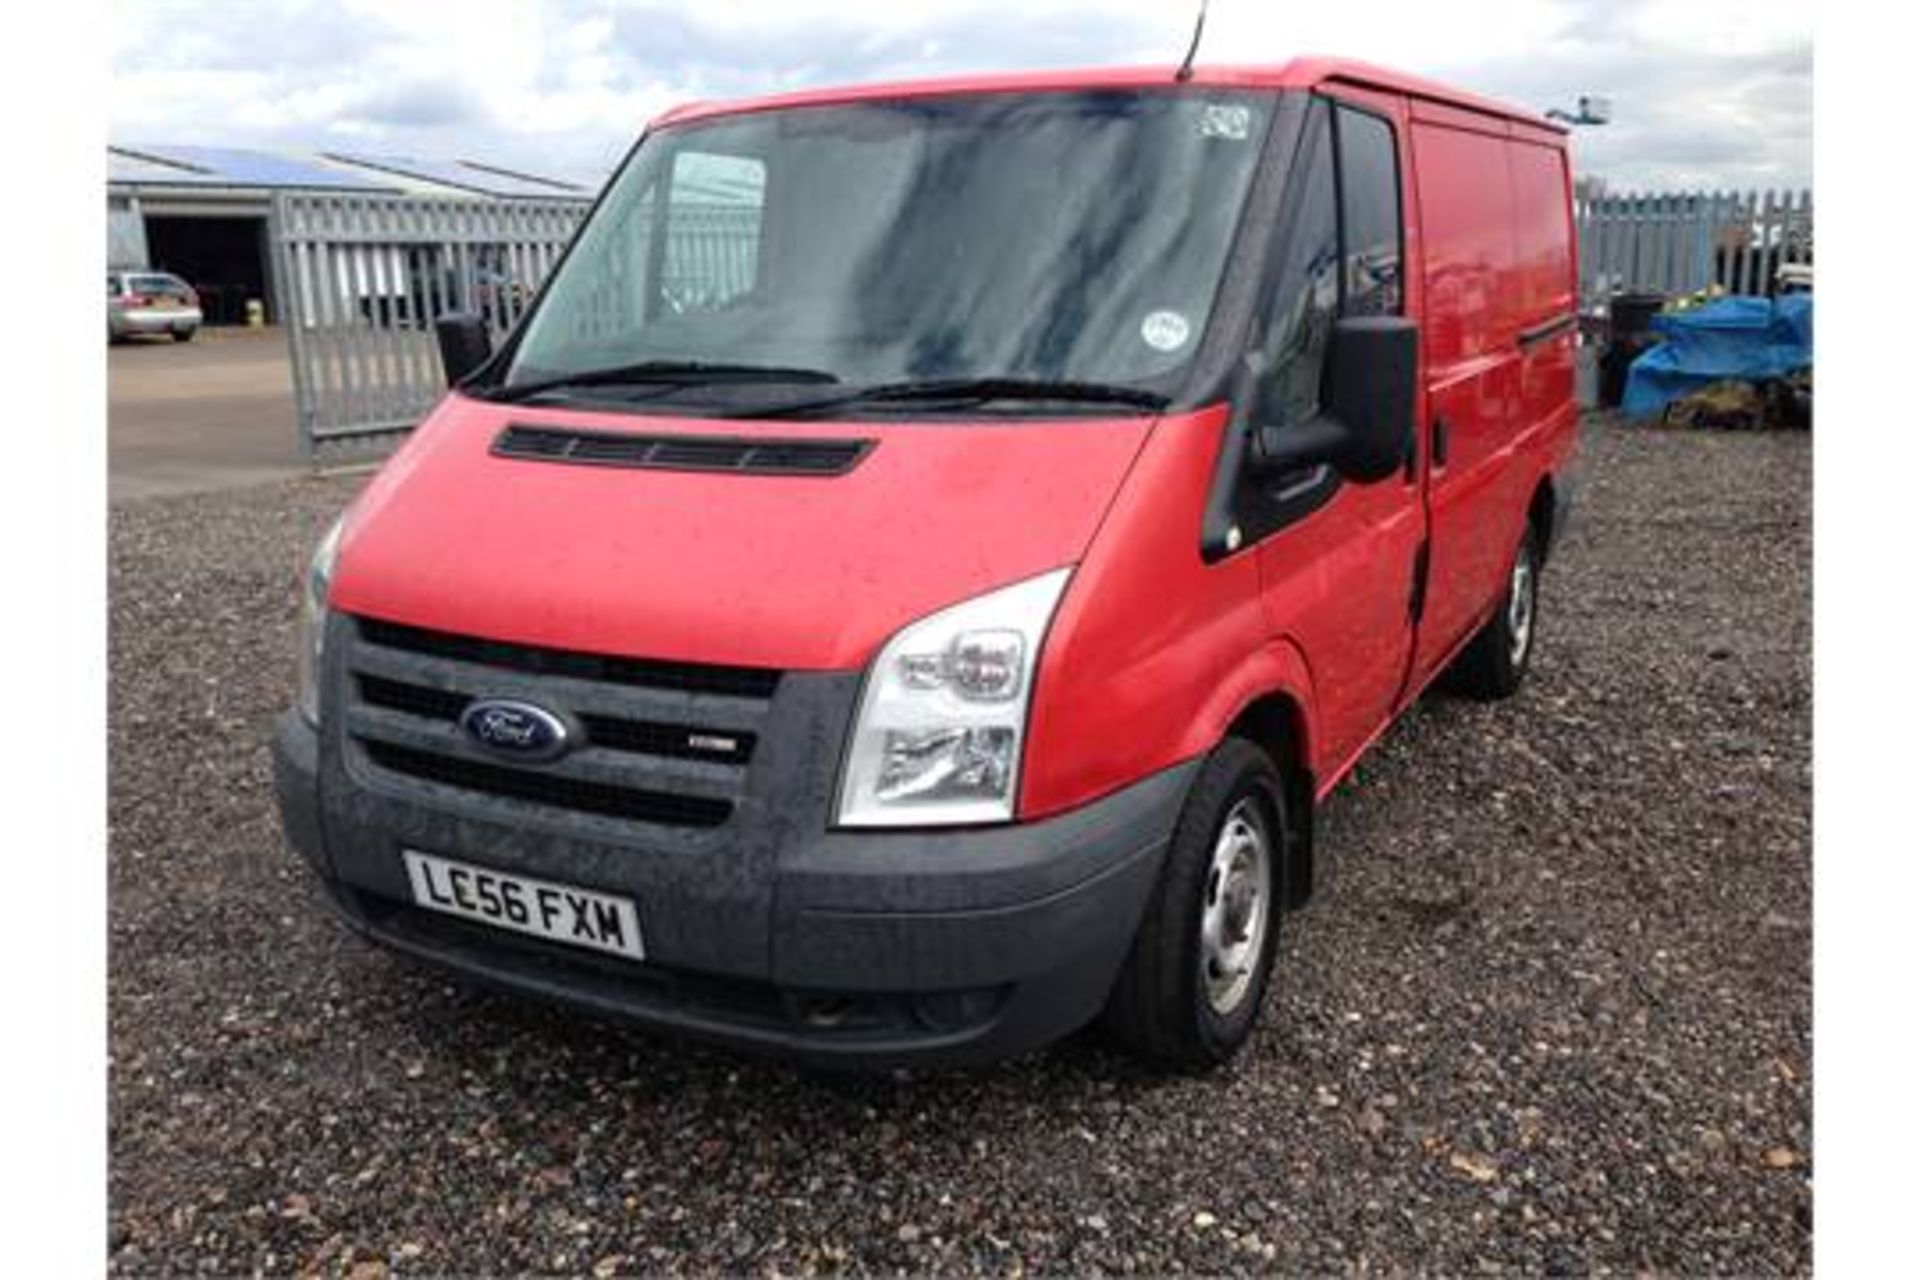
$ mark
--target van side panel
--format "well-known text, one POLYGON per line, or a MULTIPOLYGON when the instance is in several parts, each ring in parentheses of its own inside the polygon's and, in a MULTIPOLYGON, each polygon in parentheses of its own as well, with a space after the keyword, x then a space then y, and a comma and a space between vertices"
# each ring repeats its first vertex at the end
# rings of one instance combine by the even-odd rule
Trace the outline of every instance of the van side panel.
POLYGON ((1283 692, 1301 706, 1312 750, 1312 699, 1305 667, 1290 645, 1268 643, 1256 557, 1249 548, 1210 565, 1198 554, 1198 532, 1227 416, 1224 404, 1160 419, 1076 572, 1051 627, 1035 688, 1018 813, 1026 821, 1090 801, 1211 748, 1242 708, 1266 693, 1283 692))
POLYGON ((1429 105, 1412 129, 1424 252, 1425 310, 1422 340, 1428 393, 1426 434, 1430 517, 1429 580, 1411 687, 1416 688, 1483 619, 1503 578, 1510 553, 1514 447, 1521 416, 1520 301, 1505 123, 1452 110, 1443 125, 1429 105))
MULTIPOLYGON (((1564 147, 1555 133, 1445 104, 1415 98, 1400 117, 1403 129, 1408 313, 1422 318, 1425 409, 1418 453, 1430 485, 1432 545, 1427 611, 1406 690, 1410 698, 1485 617, 1497 598, 1536 483, 1565 462, 1574 432, 1572 334, 1521 347, 1524 330, 1572 311, 1575 285, 1570 198, 1564 147), (1447 418, 1447 458, 1436 466, 1430 424, 1447 418)), ((1244 708, 1262 697, 1280 693, 1296 706, 1303 733, 1300 759, 1323 792, 1349 764, 1359 744, 1334 744, 1315 661, 1262 614, 1256 547, 1207 566, 1192 547, 1225 418, 1224 406, 1161 418, 1088 549, 1056 617, 1038 676, 1018 812, 1024 821, 1071 809, 1210 749, 1244 708)), ((1328 610, 1338 579, 1318 562, 1296 582, 1298 611, 1328 610)), ((1333 96, 1380 105, 1378 97, 1343 84, 1333 96)))
POLYGON ((1508 150, 1514 195, 1515 236, 1520 284, 1521 334, 1534 336, 1523 341, 1521 382, 1522 448, 1528 463, 1521 478, 1528 499, 1540 474, 1558 471, 1572 447, 1577 411, 1575 404, 1577 280, 1567 152, 1561 140, 1538 130, 1516 129, 1508 150))

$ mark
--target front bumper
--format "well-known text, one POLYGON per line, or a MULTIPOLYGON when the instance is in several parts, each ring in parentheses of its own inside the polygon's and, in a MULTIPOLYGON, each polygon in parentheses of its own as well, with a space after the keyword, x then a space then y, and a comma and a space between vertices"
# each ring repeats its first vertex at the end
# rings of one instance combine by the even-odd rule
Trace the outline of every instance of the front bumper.
POLYGON ((815 798, 788 790, 789 810, 768 813, 732 837, 761 847, 746 861, 715 849, 686 851, 610 839, 598 823, 522 822, 489 806, 394 794, 356 779, 331 740, 290 712, 280 723, 274 753, 277 789, 288 840, 322 877, 334 906, 350 925, 378 943, 487 983, 657 1029, 804 1060, 870 1065, 979 1062, 1026 1051, 1071 1033, 1099 1012, 1126 953, 1155 880, 1194 765, 1179 765, 1074 812, 1026 825, 932 832, 828 831, 815 798), (413 848, 628 896, 638 903, 650 958, 641 964, 529 939, 413 907, 405 886, 400 849, 413 848), (693 862, 713 868, 721 881, 751 866, 763 882, 720 886, 688 876, 693 862))

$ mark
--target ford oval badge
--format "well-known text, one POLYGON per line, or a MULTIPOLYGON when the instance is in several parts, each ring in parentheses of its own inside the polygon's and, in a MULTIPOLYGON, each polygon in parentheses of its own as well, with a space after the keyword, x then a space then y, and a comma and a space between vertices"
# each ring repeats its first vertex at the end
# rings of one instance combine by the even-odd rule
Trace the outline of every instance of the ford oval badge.
POLYGON ((555 714, 539 706, 515 699, 487 698, 477 700, 468 706, 460 717, 461 728, 472 741, 494 754, 524 762, 548 762, 564 754, 571 745, 566 724, 555 714))

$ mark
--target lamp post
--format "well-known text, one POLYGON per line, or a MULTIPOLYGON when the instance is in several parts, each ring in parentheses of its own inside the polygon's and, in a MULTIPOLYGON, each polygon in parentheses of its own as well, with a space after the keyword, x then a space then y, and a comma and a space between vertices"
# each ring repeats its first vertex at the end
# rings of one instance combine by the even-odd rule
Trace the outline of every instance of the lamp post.
POLYGON ((1610 98, 1597 96, 1582 95, 1577 100, 1575 113, 1558 108, 1551 108, 1544 113, 1546 117, 1576 126, 1599 126, 1609 123, 1611 116, 1610 98))

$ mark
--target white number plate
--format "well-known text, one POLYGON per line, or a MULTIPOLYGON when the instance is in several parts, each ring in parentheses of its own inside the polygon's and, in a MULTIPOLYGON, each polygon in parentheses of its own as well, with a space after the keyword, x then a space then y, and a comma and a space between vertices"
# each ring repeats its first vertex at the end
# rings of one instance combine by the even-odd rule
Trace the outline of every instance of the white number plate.
POLYGON ((609 952, 638 960, 645 957, 635 906, 631 900, 558 883, 496 871, 410 850, 402 851, 415 902, 421 907, 562 943, 609 952))

